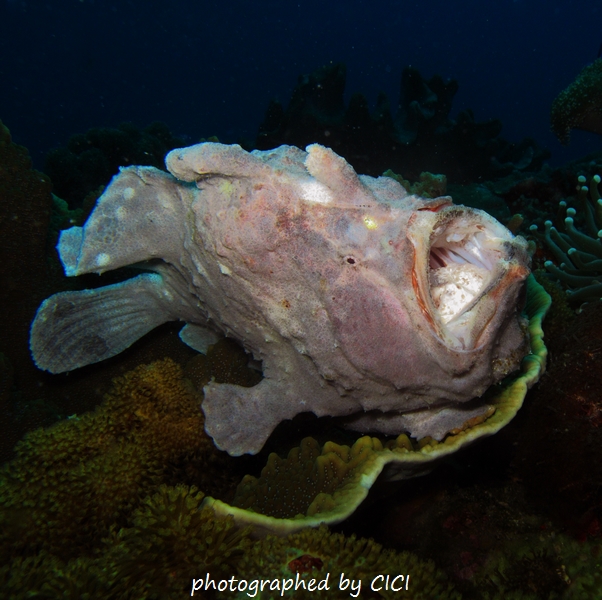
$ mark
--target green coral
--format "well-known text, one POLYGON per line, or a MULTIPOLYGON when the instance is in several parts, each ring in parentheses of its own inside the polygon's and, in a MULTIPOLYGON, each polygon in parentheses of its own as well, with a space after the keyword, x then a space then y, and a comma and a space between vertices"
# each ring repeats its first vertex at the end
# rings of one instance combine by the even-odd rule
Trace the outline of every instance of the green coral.
POLYGON ((124 524, 127 514, 137 505, 140 497, 153 490, 170 475, 166 465, 175 464, 183 457, 205 456, 216 452, 204 432, 198 396, 183 383, 181 367, 166 359, 136 369, 115 381, 113 389, 96 411, 66 420, 46 429, 39 429, 28 434, 15 448, 16 458, 0 470, 0 558, 5 560, 15 553, 29 554, 44 550, 64 559, 90 553, 112 524, 124 524))
MULTIPOLYGON (((459 600, 460 596, 442 572, 437 569, 432 561, 420 559, 411 553, 388 550, 372 540, 332 533, 324 526, 283 537, 269 536, 259 541, 251 540, 248 529, 239 530, 232 519, 216 517, 211 509, 202 507, 203 494, 194 487, 180 485, 173 487, 161 485, 156 493, 144 499, 131 515, 127 527, 112 530, 99 546, 94 557, 79 557, 66 561, 44 552, 32 557, 17 557, 0 570, 0 586, 15 600, 34 597, 43 598, 138 600, 174 600, 190 595, 193 581, 205 583, 207 577, 217 583, 246 580, 248 589, 239 592, 239 597, 248 598, 256 580, 278 580, 279 591, 272 594, 267 590, 257 593, 256 598, 281 597, 282 581, 298 577, 309 585, 310 578, 325 579, 328 572, 329 591, 299 591, 283 596, 301 599, 342 598, 349 597, 349 589, 338 589, 342 578, 362 582, 361 598, 395 598, 395 592, 384 589, 385 575, 404 575, 404 581, 398 578, 397 585, 408 584, 404 597, 417 600, 437 598, 459 600), (384 588, 374 592, 368 588, 376 577, 375 586, 384 588)), ((201 598, 214 597, 198 587, 194 595, 201 598)), ((224 597, 236 595, 232 593, 217 596, 224 597)))
POLYGON ((156 493, 144 499, 129 517, 130 526, 118 530, 115 526, 98 547, 94 557, 80 557, 65 561, 56 556, 43 552, 33 557, 18 557, 0 571, 0 586, 11 593, 11 598, 71 598, 79 600, 83 598, 146 599, 177 599, 190 592, 191 580, 211 572, 212 576, 225 577, 237 572, 237 564, 243 553, 241 543, 249 531, 237 529, 232 519, 216 519, 212 510, 200 507, 204 495, 194 487, 180 485, 173 487, 161 485, 156 493))
POLYGON ((112 566, 110 587, 123 595, 131 593, 140 598, 181 596, 190 591, 192 579, 202 577, 209 573, 216 578, 230 577, 237 572, 237 565, 244 553, 241 544, 250 530, 237 528, 231 517, 216 519, 212 510, 201 506, 204 494, 193 486, 178 485, 174 487, 161 486, 155 494, 145 499, 133 513, 131 519, 133 526, 121 529, 105 541, 106 552, 104 562, 112 566))
MULTIPOLYGON (((315 529, 307 529, 283 538, 270 536, 258 542, 247 540, 242 543, 245 553, 239 564, 237 575, 248 582, 255 580, 296 580, 296 575, 308 585, 311 579, 316 579, 316 589, 312 591, 302 589, 283 591, 281 582, 279 591, 262 591, 255 597, 263 599, 282 597, 305 599, 350 598, 350 586, 342 590, 341 577, 354 582, 361 580, 361 597, 396 598, 400 592, 385 590, 384 579, 379 579, 379 575, 404 575, 404 580, 409 574, 408 591, 403 590, 403 597, 415 600, 452 599, 459 600, 461 596, 441 571, 437 569, 432 561, 422 560, 410 553, 387 550, 372 540, 330 532, 326 526, 315 529), (314 567, 298 570, 294 569, 299 557, 309 557, 314 567), (328 580, 323 587, 328 585, 329 589, 318 590, 319 581, 324 581, 328 573, 328 580), (371 583, 376 577, 375 588, 381 587, 381 590, 370 590, 371 583)), ((240 592, 238 598, 248 597, 245 592, 240 592)), ((401 578, 396 584, 401 585, 401 578)))
MULTIPOLYGON (((247 475, 239 485, 233 502, 235 506, 273 517, 284 519, 293 519, 297 517, 314 516, 333 510, 343 498, 346 491, 351 491, 360 485, 360 479, 369 468, 369 463, 374 461, 375 452, 383 451, 383 445, 378 439, 367 436, 359 439, 352 447, 327 442, 322 449, 314 438, 307 438, 302 441, 300 446, 291 450, 287 458, 283 459, 274 453, 270 455, 259 479, 247 475)), ((407 436, 399 436, 408 440, 407 436)))

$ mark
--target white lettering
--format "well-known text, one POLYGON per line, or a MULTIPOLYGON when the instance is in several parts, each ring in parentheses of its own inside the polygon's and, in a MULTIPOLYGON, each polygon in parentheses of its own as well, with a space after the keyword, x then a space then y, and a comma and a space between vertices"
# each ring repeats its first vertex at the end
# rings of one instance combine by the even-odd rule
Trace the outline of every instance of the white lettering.
POLYGON ((391 585, 391 590, 395 592, 399 591, 403 589, 403 583, 405 579, 404 575, 398 575, 392 580, 391 585), (395 583, 400 577, 401 579, 401 586, 396 588, 395 583))
POLYGON ((374 591, 380 591, 382 588, 382 586, 378 587, 375 587, 375 582, 380 579, 380 580, 384 580, 384 576, 383 575, 379 575, 373 579, 371 583, 371 590, 374 591))
POLYGON ((196 580, 198 579, 193 579, 192 582, 192 587, 190 595, 191 597, 194 596, 194 592, 197 591, 201 590, 203 586, 203 582, 202 579, 196 580))
POLYGON ((300 578, 300 574, 298 571, 296 575, 295 590, 299 589, 299 587, 303 587, 301 588, 306 589, 306 581, 300 578))
POLYGON ((294 583, 295 582, 291 579, 283 579, 282 581, 282 585, 281 596, 284 596, 284 592, 292 588, 294 583))
POLYGON ((351 585, 350 596, 357 598, 361 591, 361 579, 357 580, 358 581, 348 579, 344 577, 344 572, 340 576, 339 589, 344 591, 351 585), (352 592, 356 592, 355 594, 352 592))
POLYGON ((358 597, 361 591, 361 579, 359 579, 355 582, 353 579, 351 582, 351 587, 350 596, 356 598, 358 597), (354 591, 357 593, 352 593, 352 591, 354 591))
POLYGON ((318 585, 318 590, 328 590, 330 589, 328 583, 330 573, 327 573, 325 579, 322 580, 318 585))

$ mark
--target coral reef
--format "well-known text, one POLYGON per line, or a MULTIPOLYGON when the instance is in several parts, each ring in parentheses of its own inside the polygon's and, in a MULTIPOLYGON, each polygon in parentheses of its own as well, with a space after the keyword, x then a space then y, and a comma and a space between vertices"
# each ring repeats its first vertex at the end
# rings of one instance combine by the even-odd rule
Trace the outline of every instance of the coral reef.
POLYGON ((101 538, 107 534, 111 525, 121 524, 140 498, 174 475, 172 469, 183 459, 200 461, 204 468, 214 473, 218 489, 223 467, 218 458, 212 462, 210 456, 216 452, 204 432, 199 397, 183 384, 180 366, 167 359, 147 366, 141 366, 116 381, 112 391, 95 411, 60 422, 49 428, 33 431, 17 444, 15 459, 3 467, 0 473, 1 541, 4 561, 10 555, 22 553, 29 554, 43 550, 63 559, 89 554, 101 538))
MULTIPOLYGON (((591 179, 589 188, 583 175, 578 178, 577 202, 580 206, 580 213, 576 208, 568 206, 566 201, 562 200, 559 204, 559 215, 566 214, 566 218, 559 219, 558 228, 549 220, 545 222, 545 234, 537 236, 543 241, 559 263, 558 267, 551 261, 546 261, 545 266, 551 275, 567 287, 567 295, 571 305, 578 306, 585 302, 597 300, 602 297, 602 201, 598 187, 600 176, 596 175, 591 179), (575 225, 576 218, 580 221, 585 232, 580 231, 575 225)), ((537 235, 537 225, 531 225, 531 232, 537 235)))
MULTIPOLYGON (((488 455, 477 468, 475 456, 466 458, 479 473, 434 474, 417 485, 396 490, 396 500, 379 506, 382 514, 376 535, 379 541, 388 546, 401 546, 418 555, 432 557, 465 599, 500 600, 510 598, 529 600, 572 598, 587 599, 601 597, 600 588, 602 580, 597 565, 602 547, 599 540, 579 541, 562 532, 562 526, 556 526, 546 517, 533 511, 520 486, 508 476, 492 475, 492 465, 499 470, 499 462, 488 455)), ((500 440, 492 438, 486 450, 491 452, 500 440)))
MULTIPOLYGON (((1 541, 3 558, 46 552, 61 560, 90 555, 112 526, 122 526, 142 495, 154 492, 161 483, 201 480, 205 492, 225 497, 224 490, 232 486, 236 470, 224 468, 233 461, 216 450, 204 432, 198 396, 182 382, 182 369, 169 359, 140 367, 115 381, 113 389, 95 411, 63 421, 50 428, 31 432, 15 447, 16 457, 0 471, 1 541)), ((315 444, 306 443, 300 452, 292 451, 287 462, 295 462, 313 478, 299 503, 291 494, 298 488, 299 472, 293 472, 293 486, 276 481, 271 484, 270 499, 291 504, 288 514, 283 508, 275 514, 259 515, 253 509, 271 512, 249 478, 242 483, 238 501, 250 509, 233 509, 223 502, 207 498, 203 506, 219 508, 218 513, 232 512, 240 523, 255 520, 256 529, 271 529, 283 533, 328 520, 336 523, 354 511, 386 464, 397 462, 400 469, 414 473, 429 470, 431 461, 446 455, 480 436, 493 434, 512 418, 522 403, 526 390, 538 376, 545 360, 545 348, 541 342, 540 322, 547 307, 545 297, 529 282, 533 356, 526 357, 524 373, 497 395, 497 412, 485 422, 449 437, 440 444, 425 439, 415 448, 404 435, 386 447, 378 439, 362 438, 350 449, 332 443, 325 446, 320 455, 315 444), (306 512, 308 518, 294 519, 299 512, 306 512)), ((278 474, 282 461, 273 455, 264 471, 264 480, 278 474)))
MULTIPOLYGON (((282 579, 322 580, 329 573, 330 591, 295 592, 294 598, 349 597, 349 589, 337 590, 341 572, 347 580, 362 580, 361 598, 397 598, 400 592, 370 590, 370 582, 380 575, 411 575, 407 598, 532 598, 596 598, 600 584, 595 566, 600 548, 597 542, 576 543, 537 517, 526 517, 514 482, 504 491, 490 487, 481 493, 454 490, 455 474, 450 474, 444 498, 429 499, 421 505, 434 515, 430 522, 403 503, 411 494, 393 494, 395 510, 406 515, 398 528, 381 520, 389 545, 404 551, 386 550, 376 541, 330 532, 324 526, 281 537, 250 538, 248 529, 237 529, 232 518, 216 515, 199 488, 220 498, 232 487, 236 461, 216 452, 203 432, 197 396, 181 381, 182 369, 168 360, 139 368, 117 381, 112 392, 96 411, 29 435, 20 447, 17 458, 4 469, 0 487, 2 528, 0 586, 16 600, 33 596, 43 598, 177 599, 190 592, 192 579, 204 578, 208 572, 214 580, 278 579, 280 589, 258 593, 261 598, 281 597, 282 579), (115 467, 122 451, 141 460, 126 462, 127 478, 115 467), (41 527, 28 516, 36 513, 48 522, 41 527), (83 504, 91 525, 82 520, 78 502, 83 504), (48 475, 42 484, 38 474, 44 469, 48 475), (418 543, 407 539, 411 531, 418 543), (90 490, 103 490, 91 497, 90 490), (16 501, 7 503, 7 494, 16 501)), ((395 446, 403 454, 436 452, 437 445, 426 439, 419 444, 405 438, 385 442, 363 437, 348 448, 328 442, 323 449, 308 440, 285 460, 272 456, 258 481, 247 477, 240 487, 237 501, 257 510, 270 511, 266 492, 281 500, 280 514, 319 513, 340 499, 346 487, 356 487, 356 472, 370 464, 379 448, 384 452, 395 446), (304 494, 293 497, 288 493, 309 480, 304 494)), ((386 511, 382 499, 373 498, 358 519, 384 519, 386 511)), ((213 360, 227 379, 228 352, 223 348, 213 360)), ((575 442, 557 443, 552 437, 547 441, 562 451, 575 442)), ((535 443, 538 448, 550 430, 545 426, 535 443)), ((547 475, 549 484, 556 485, 557 475, 547 475)), ((194 597, 212 598, 202 589, 194 597)), ((203 367, 199 385, 208 377, 203 367)), ((238 598, 249 597, 241 589, 238 598)))
POLYGON ((211 510, 200 506, 203 494, 193 487, 179 485, 174 487, 162 486, 151 496, 146 497, 132 513, 126 528, 115 529, 99 544, 94 557, 80 557, 65 561, 46 553, 26 558, 15 558, 10 565, 0 568, 0 586, 15 600, 30 598, 111 598, 115 600, 133 600, 141 598, 171 600, 190 594, 193 581, 231 581, 240 593, 217 593, 196 588, 194 595, 201 598, 228 597, 251 597, 338 598, 349 597, 349 589, 354 590, 354 598, 395 598, 394 592, 385 588, 385 574, 404 575, 395 584, 401 588, 408 577, 407 597, 419 600, 435 598, 459 600, 460 596, 446 577, 431 561, 420 559, 412 553, 387 550, 372 540, 332 533, 324 526, 282 538, 270 536, 258 542, 250 539, 247 530, 236 529, 231 519, 217 519, 211 510), (329 591, 302 591, 312 579, 327 577, 329 591), (295 579, 297 572, 302 583, 294 593, 283 593, 283 581, 295 579), (270 580, 267 590, 257 593, 258 582, 270 580), (380 591, 369 591, 372 580, 380 591), (243 588, 235 583, 242 580, 248 584, 243 588), (361 580, 361 594, 357 582, 361 580))
MULTIPOLYGON (((306 530, 283 538, 270 536, 254 543, 247 539, 242 543, 245 553, 238 566, 238 575, 248 581, 256 579, 276 579, 281 580, 294 579, 296 573, 300 573, 300 579, 307 584, 311 578, 322 582, 328 573, 327 589, 304 590, 301 586, 296 590, 285 592, 281 590, 271 594, 261 594, 260 598, 286 597, 304 600, 312 599, 349 598, 351 590, 355 597, 396 598, 401 592, 384 589, 384 577, 378 579, 379 575, 388 574, 393 578, 398 575, 410 576, 408 587, 409 593, 403 591, 404 597, 416 600, 429 600, 437 598, 441 600, 460 600, 461 596, 432 561, 422 560, 408 552, 397 552, 386 550, 374 541, 330 532, 324 525, 316 529, 306 530), (373 580, 375 591, 370 589, 373 580), (344 588, 344 580, 349 582, 344 588), (361 580, 361 588, 357 587, 361 580)), ((403 580, 396 583, 403 590, 403 580)), ((235 597, 244 598, 244 594, 240 593, 235 597)))
POLYGON ((5 457, 22 433, 24 426, 38 427, 46 422, 44 413, 25 413, 24 405, 19 423, 13 416, 14 403, 18 400, 17 390, 30 394, 35 398, 40 377, 31 363, 28 347, 29 324, 39 302, 49 291, 58 266, 56 260, 52 263, 47 257, 47 239, 52 207, 51 184, 47 176, 33 169, 30 157, 26 149, 12 142, 9 130, 0 121, 0 277, 2 281, 0 288, 0 307, 4 316, 0 343, 0 352, 3 356, 3 386, 2 396, 3 408, 0 420, 0 456, 5 457))
POLYGON ((195 479, 214 492, 234 484, 222 484, 229 458, 217 452, 203 431, 199 400, 182 378, 182 369, 168 359, 137 368, 116 381, 102 405, 92 412, 31 433, 17 446, 15 459, 3 467, 0 477, 0 555, 4 566, 0 570, 0 587, 16 599, 35 596, 45 598, 177 598, 190 589, 191 580, 210 573, 212 577, 249 576, 259 567, 262 577, 277 576, 276 567, 260 563, 268 546, 282 549, 271 555, 274 566, 287 547, 320 554, 323 564, 359 577, 380 574, 386 567, 412 574, 419 598, 436 589, 449 587, 431 562, 419 560, 409 553, 395 554, 368 540, 345 539, 324 529, 279 542, 272 539, 257 543, 246 539, 251 530, 237 527, 231 517, 217 518, 211 508, 203 504, 204 496, 196 487, 180 483, 166 486, 166 482, 192 478, 190 463, 197 463, 195 479), (183 459, 188 465, 183 470, 179 466, 183 459))
POLYGON ((113 532, 110 538, 104 541, 105 553, 104 561, 114 566, 111 584, 113 590, 140 598, 153 594, 162 597, 190 592, 192 579, 209 573, 215 579, 228 578, 237 571, 237 566, 244 553, 241 543, 247 536, 250 530, 237 528, 231 518, 216 519, 211 509, 200 507, 204 494, 194 487, 179 485, 172 487, 162 485, 154 495, 147 497, 133 513, 130 519, 132 526, 113 532))
MULTIPOLYGON (((555 300, 546 322, 546 339, 554 359, 515 420, 497 435, 466 449, 427 478, 376 485, 357 512, 340 526, 347 536, 323 528, 255 541, 229 519, 215 515, 203 494, 270 513, 269 502, 251 498, 254 490, 273 483, 282 495, 296 483, 289 458, 270 458, 263 476, 245 479, 234 501, 238 472, 258 472, 247 459, 230 460, 205 442, 197 395, 184 386, 177 366, 169 378, 189 395, 182 412, 171 416, 153 406, 159 395, 166 403, 172 386, 145 386, 149 365, 118 392, 92 415, 81 415, 84 406, 93 407, 107 380, 140 361, 168 353, 186 365, 185 373, 200 389, 212 377, 225 382, 252 385, 260 375, 247 369, 245 353, 225 341, 205 358, 182 352, 175 327, 162 333, 171 344, 149 340, 155 350, 124 355, 108 369, 90 370, 50 383, 33 369, 26 371, 8 321, 0 357, 0 400, 4 406, 1 438, 9 447, 20 430, 7 416, 23 397, 35 418, 27 422, 29 427, 47 417, 55 397, 80 415, 29 435, 17 449, 17 458, 2 469, 0 481, 0 590, 10 599, 43 598, 177 599, 190 592, 190 577, 201 578, 206 570, 224 577, 287 577, 318 578, 344 570, 346 579, 362 578, 362 597, 376 597, 368 588, 374 573, 398 571, 411 574, 410 588, 403 596, 479 599, 593 599, 602 597, 599 565, 602 524, 599 463, 602 408, 599 399, 599 368, 602 303, 588 303, 580 314, 570 311, 557 283, 536 275, 555 300), (90 486, 104 474, 117 474, 114 485, 90 486), (116 470, 120 451, 126 452, 123 470, 116 470), (70 524, 67 512, 75 507, 75 522, 70 524), (95 415, 100 419, 93 427, 87 419, 95 415), (103 504, 103 494, 116 497, 103 504), (200 433, 194 447, 192 432, 200 433), (158 430, 157 449, 151 448, 158 430), (349 533, 378 540, 358 539, 349 533), (75 506, 84 497, 83 510, 75 506)), ((304 442, 291 461, 304 462, 304 477, 314 477, 309 494, 292 498, 290 507, 273 505, 280 515, 306 514, 321 490, 320 501, 313 504, 318 517, 354 476, 353 467, 366 465, 378 442, 386 450, 395 443, 366 438, 347 442, 322 444, 304 442), (307 456, 330 472, 314 471, 307 456)), ((519 211, 526 202, 539 214, 570 194, 575 167, 486 185, 519 211)), ((19 267, 15 304, 7 304, 9 310, 20 309, 39 284, 56 290, 35 253, 19 267)), ((31 227, 38 245, 35 207, 49 206, 49 195, 33 207, 13 205, 18 236, 31 227)), ((35 184, 35 174, 24 160, 13 176, 35 184)), ((586 232, 583 204, 574 204, 576 228, 586 232)), ((9 143, 1 149, 19 157, 25 151, 9 143)), ((592 203, 592 192, 581 191, 575 201, 592 203)), ((561 234, 566 210, 562 208, 557 228, 561 234)), ((281 597, 278 590, 257 597, 281 597)), ((199 590, 194 597, 207 598, 212 595, 199 590)), ((15 261, 25 254, 16 246, 15 261)), ((413 453, 421 446, 409 439, 413 453)))
POLYGON ((439 75, 425 80, 415 68, 407 67, 401 75, 399 110, 393 117, 387 97, 381 92, 374 111, 370 113, 366 97, 356 92, 346 107, 344 99, 346 66, 338 62, 321 68, 308 75, 300 76, 286 110, 275 100, 269 106, 255 142, 257 149, 270 149, 281 144, 291 144, 303 148, 308 144, 317 142, 330 147, 345 158, 359 172, 377 176, 389 169, 401 174, 405 180, 417 180, 421 172, 444 173, 451 183, 465 183, 505 175, 516 170, 538 170, 549 154, 529 138, 515 145, 500 138, 501 124, 497 119, 478 123, 470 110, 462 111, 454 121, 449 115, 458 84, 453 80, 445 82, 439 75))
POLYGON ((550 116, 552 129, 562 144, 568 144, 570 140, 570 133, 572 129, 580 129, 596 133, 602 134, 602 59, 599 58, 580 72, 575 80, 557 96, 552 105, 550 116))
MULTIPOLYGON (((117 600, 148 598, 165 600, 180 598, 190 591, 192 579, 210 572, 213 577, 229 577, 237 572, 237 564, 243 554, 242 541, 249 532, 235 528, 231 519, 216 519, 211 510, 199 508, 203 494, 193 487, 178 485, 174 487, 161 485, 154 494, 143 499, 128 517, 127 526, 119 529, 113 526, 110 532, 102 541, 95 544, 94 556, 83 556, 66 560, 44 552, 32 557, 13 559, 9 567, 0 568, 0 586, 12 599, 31 598, 111 598, 117 600)), ((210 596, 197 594, 201 598, 210 596)))

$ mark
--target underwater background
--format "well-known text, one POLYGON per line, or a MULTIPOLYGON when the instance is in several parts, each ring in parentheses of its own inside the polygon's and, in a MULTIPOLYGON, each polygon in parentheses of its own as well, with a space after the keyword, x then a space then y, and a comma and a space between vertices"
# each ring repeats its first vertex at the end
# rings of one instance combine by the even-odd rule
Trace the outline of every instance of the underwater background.
MULTIPOLYGON (((315 578, 341 573, 364 582, 360 598, 602 598, 600 566, 602 543, 602 313, 599 182, 602 166, 601 5, 583 1, 337 2, 26 1, 0 1, 0 305, 3 314, 0 363, 0 598, 188 598, 193 578, 315 578), (331 147, 361 173, 395 175, 405 187, 428 197, 449 193, 456 202, 485 209, 532 244, 534 276, 554 299, 543 326, 548 353, 547 372, 529 392, 516 418, 498 434, 447 458, 428 476, 395 483, 378 481, 351 518, 331 526, 259 541, 202 502, 208 496, 282 518, 337 504, 341 489, 362 476, 362 460, 381 444, 343 432, 332 422, 304 416, 279 428, 260 455, 234 459, 216 450, 204 432, 199 403, 208 380, 253 385, 259 377, 240 348, 226 340, 201 357, 178 340, 179 323, 162 325, 119 356, 65 375, 50 375, 35 368, 28 349, 29 326, 41 301, 56 292, 105 285, 131 275, 130 271, 66 279, 54 248, 60 230, 82 223, 118 167, 141 163, 161 168, 167 151, 208 139, 260 149, 317 142, 331 147), (378 574, 411 575, 408 590, 370 590, 369 583, 378 574), (315 464, 332 469, 328 482, 315 477, 315 464), (254 504, 253 493, 269 500, 254 504)), ((350 591, 331 590, 288 597, 350 597, 350 591)), ((229 593, 200 591, 196 597, 226 597, 229 593)), ((411 451, 423 451, 429 442, 411 441, 411 451)), ((280 597, 279 590, 256 597, 280 597)))

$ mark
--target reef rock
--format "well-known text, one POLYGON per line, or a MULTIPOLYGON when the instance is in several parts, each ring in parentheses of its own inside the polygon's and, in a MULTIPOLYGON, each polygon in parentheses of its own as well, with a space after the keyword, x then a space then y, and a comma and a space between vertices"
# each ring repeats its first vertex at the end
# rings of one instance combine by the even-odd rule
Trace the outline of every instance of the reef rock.
POLYGON ((57 374, 114 356, 162 322, 180 319, 187 323, 179 336, 202 352, 222 334, 237 339, 262 365, 264 379, 252 388, 212 382, 203 388, 206 429, 218 447, 234 455, 258 452, 277 424, 302 412, 344 417, 348 428, 440 439, 490 415, 495 409, 477 398, 490 386, 518 367, 529 348, 526 320, 521 316, 524 282, 530 270, 526 244, 484 212, 452 204, 450 197, 426 199, 408 194, 393 178, 358 176, 349 164, 329 149, 314 143, 305 151, 290 146, 248 153, 238 146, 206 143, 170 152, 165 160, 171 175, 151 167, 128 167, 113 179, 85 225, 64 231, 57 246, 67 275, 73 276, 138 264, 147 272, 122 283, 93 290, 57 293, 42 304, 32 325, 30 345, 37 366, 57 374))

